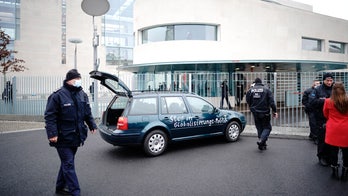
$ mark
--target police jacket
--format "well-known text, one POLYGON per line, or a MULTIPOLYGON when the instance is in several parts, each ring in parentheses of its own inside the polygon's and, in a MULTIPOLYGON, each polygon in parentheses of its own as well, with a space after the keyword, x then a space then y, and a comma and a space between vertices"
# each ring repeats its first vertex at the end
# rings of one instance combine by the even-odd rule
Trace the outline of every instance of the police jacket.
POLYGON ((63 147, 78 146, 82 145, 87 137, 88 130, 86 124, 90 130, 96 129, 97 127, 91 113, 91 110, 87 95, 82 89, 81 87, 76 87, 69 85, 64 80, 64 85, 58 90, 50 95, 48 99, 46 108, 45 113, 45 126, 48 138, 58 136, 58 139, 57 143, 50 142, 50 146, 63 147))
POLYGON ((322 84, 317 87, 316 86, 314 93, 315 93, 314 97, 315 96, 310 102, 310 106, 313 110, 315 113, 315 117, 317 122, 319 126, 322 126, 326 121, 326 119, 323 114, 323 108, 325 100, 325 98, 329 98, 331 95, 332 90, 332 86, 329 87, 324 84, 322 84))
POLYGON ((246 100, 248 104, 251 111, 251 112, 256 113, 260 113, 269 114, 270 112, 270 108, 272 108, 272 112, 276 114, 276 107, 273 96, 272 92, 266 87, 262 84, 261 83, 257 83, 252 87, 250 88, 246 95, 246 100))
POLYGON ((315 97, 315 87, 311 87, 311 88, 306 89, 303 94, 302 99, 302 104, 303 104, 305 108, 305 112, 311 112, 313 111, 310 102, 311 104, 312 99, 316 98, 315 97))

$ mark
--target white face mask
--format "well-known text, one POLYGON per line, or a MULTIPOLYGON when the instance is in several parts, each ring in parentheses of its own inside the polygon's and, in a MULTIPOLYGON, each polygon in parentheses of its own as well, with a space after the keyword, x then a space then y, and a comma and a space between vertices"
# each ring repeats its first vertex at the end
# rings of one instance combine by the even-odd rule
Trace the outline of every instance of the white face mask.
POLYGON ((72 85, 75 87, 81 87, 82 81, 80 78, 79 80, 75 80, 74 84, 72 85))

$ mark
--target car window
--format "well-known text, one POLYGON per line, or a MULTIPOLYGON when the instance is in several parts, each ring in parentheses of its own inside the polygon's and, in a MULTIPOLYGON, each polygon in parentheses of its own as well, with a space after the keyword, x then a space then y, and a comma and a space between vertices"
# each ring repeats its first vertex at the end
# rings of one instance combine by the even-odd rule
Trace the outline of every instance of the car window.
POLYGON ((182 97, 177 97, 173 96, 171 97, 167 96, 169 97, 162 97, 161 100, 161 108, 162 114, 173 114, 184 113, 188 113, 187 110, 187 109, 182 97))
POLYGON ((114 102, 111 107, 111 109, 124 109, 126 107, 128 100, 128 98, 126 97, 117 97, 117 98, 114 102))
POLYGON ((152 97, 148 98, 134 98, 132 104, 131 103, 131 108, 129 114, 132 115, 152 114, 156 114, 157 112, 157 101, 156 97, 152 97))
POLYGON ((187 97, 187 100, 190 107, 193 113, 212 113, 214 109, 214 107, 208 102, 200 98, 196 97, 187 97))
POLYGON ((111 79, 106 79, 105 82, 105 84, 114 90, 114 91, 119 92, 126 92, 124 88, 123 88, 118 84, 120 83, 116 81, 111 79))

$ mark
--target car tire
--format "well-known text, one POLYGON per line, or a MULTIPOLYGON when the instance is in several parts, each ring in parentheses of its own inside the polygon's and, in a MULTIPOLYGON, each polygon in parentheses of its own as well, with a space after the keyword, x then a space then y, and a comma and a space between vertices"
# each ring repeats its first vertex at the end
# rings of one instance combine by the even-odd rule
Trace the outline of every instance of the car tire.
POLYGON ((163 131, 159 130, 153 130, 155 131, 151 131, 146 137, 143 144, 144 151, 147 155, 152 156, 157 156, 161 154, 166 150, 168 143, 168 138, 166 134, 163 131))
POLYGON ((225 139, 229 142, 234 142, 238 140, 241 132, 241 128, 238 122, 234 121, 233 121, 229 123, 226 128, 225 133, 225 139))

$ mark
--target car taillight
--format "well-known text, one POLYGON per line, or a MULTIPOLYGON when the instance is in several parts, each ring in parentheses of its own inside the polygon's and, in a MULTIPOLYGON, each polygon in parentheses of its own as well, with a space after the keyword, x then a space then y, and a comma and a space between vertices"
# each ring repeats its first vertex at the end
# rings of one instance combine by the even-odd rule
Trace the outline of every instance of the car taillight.
POLYGON ((119 117, 118 120, 117 125, 117 129, 122 130, 128 130, 128 119, 125 117, 119 117))

